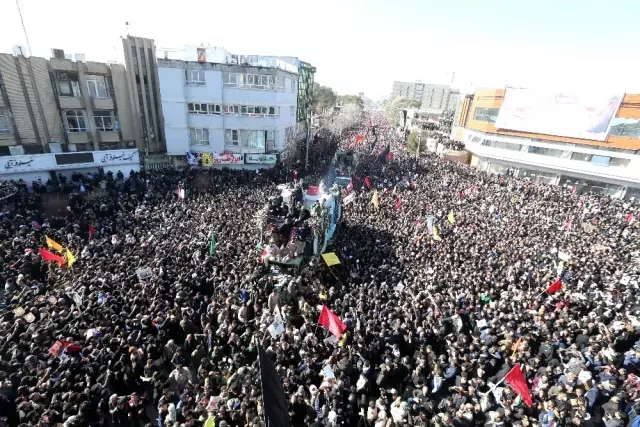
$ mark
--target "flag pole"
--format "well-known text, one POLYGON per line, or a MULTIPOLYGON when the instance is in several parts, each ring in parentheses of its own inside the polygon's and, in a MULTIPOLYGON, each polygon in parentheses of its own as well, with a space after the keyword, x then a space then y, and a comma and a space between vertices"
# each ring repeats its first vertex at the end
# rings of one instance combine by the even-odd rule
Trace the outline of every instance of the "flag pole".
POLYGON ((263 421, 265 426, 268 426, 266 415, 264 399, 264 387, 262 379, 262 373, 261 375, 262 368, 260 360, 260 345, 257 341, 257 338, 254 337, 255 341, 256 339, 256 344, 258 352, 258 359, 259 371, 261 390, 262 394, 263 414, 263 421))

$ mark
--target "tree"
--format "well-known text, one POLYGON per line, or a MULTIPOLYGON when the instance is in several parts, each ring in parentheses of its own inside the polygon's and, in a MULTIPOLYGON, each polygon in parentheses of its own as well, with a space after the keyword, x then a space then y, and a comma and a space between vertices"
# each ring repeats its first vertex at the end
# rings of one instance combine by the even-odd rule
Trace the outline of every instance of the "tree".
POLYGON ((341 104, 345 106, 348 105, 355 105, 362 109, 364 108, 364 102, 360 96, 356 95, 344 95, 340 97, 341 104))
POLYGON ((337 94, 330 88, 319 84, 314 82, 313 87, 313 94, 312 109, 315 114, 320 114, 327 110, 331 108, 336 104, 337 100, 337 94))
POLYGON ((412 154, 415 154, 423 151, 424 147, 420 147, 425 145, 422 141, 417 131, 413 131, 409 134, 408 139, 407 147, 408 151, 412 154))
POLYGON ((328 123, 327 127, 330 133, 337 136, 341 136, 345 130, 355 127, 362 118, 363 112, 363 108, 356 103, 351 104, 343 105, 340 109, 331 119, 330 123, 328 123))
POLYGON ((421 100, 412 100, 404 98, 398 97, 394 97, 389 100, 383 103, 383 107, 388 120, 394 125, 397 126, 400 118, 399 115, 402 109, 413 108, 420 108, 421 104, 421 100))

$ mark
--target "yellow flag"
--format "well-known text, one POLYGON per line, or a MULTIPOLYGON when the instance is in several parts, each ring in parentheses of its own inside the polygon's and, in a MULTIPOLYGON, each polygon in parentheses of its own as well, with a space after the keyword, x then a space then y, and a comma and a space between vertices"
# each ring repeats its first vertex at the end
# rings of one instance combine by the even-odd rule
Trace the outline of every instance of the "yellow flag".
POLYGON ((330 267, 341 263, 339 259, 335 253, 325 253, 321 255, 326 264, 330 267))
POLYGON ((441 241, 442 240, 440 236, 438 235, 438 231, 436 226, 434 224, 433 229, 433 236, 434 240, 439 241, 441 241))
POLYGON ((209 416, 204 425, 204 427, 215 427, 215 421, 213 417, 211 416, 209 416))
POLYGON ((62 253, 63 251, 63 246, 47 236, 46 239, 46 243, 49 249, 55 249, 57 252, 62 253))
POLYGON ((455 222, 455 219, 453 211, 452 213, 451 211, 448 215, 448 221, 452 224, 456 223, 455 222))
POLYGON ((349 333, 345 332, 340 339, 338 345, 340 346, 338 347, 343 347, 346 341, 348 334, 349 333))
POLYGON ((372 202, 375 208, 378 209, 379 207, 379 198, 377 190, 375 190, 372 198, 372 202))
POLYGON ((66 257, 68 266, 70 269, 75 262, 76 262, 76 258, 68 248, 65 248, 66 252, 66 257))

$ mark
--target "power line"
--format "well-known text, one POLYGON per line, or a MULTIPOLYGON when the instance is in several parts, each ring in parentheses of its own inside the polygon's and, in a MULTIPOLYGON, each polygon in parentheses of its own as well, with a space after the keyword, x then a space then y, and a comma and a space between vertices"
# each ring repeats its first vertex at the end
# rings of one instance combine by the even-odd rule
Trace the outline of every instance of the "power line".
POLYGON ((27 32, 26 28, 19 3, 19 0, 16 0, 16 4, 20 18, 25 38, 29 52, 29 56, 32 56, 32 54, 27 32))

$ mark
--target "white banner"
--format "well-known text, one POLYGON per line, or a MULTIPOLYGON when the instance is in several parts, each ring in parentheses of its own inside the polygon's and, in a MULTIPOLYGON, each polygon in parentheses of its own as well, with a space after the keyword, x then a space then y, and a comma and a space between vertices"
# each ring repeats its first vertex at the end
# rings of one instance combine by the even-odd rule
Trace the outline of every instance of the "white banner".
POLYGON ((610 122, 617 112, 624 94, 614 93, 592 93, 578 94, 567 92, 546 92, 537 90, 519 89, 507 89, 496 123, 496 128, 543 134, 602 141, 606 139, 610 122))
POLYGON ((276 164, 277 160, 277 155, 273 154, 253 154, 245 153, 244 157, 245 163, 250 164, 276 164))

